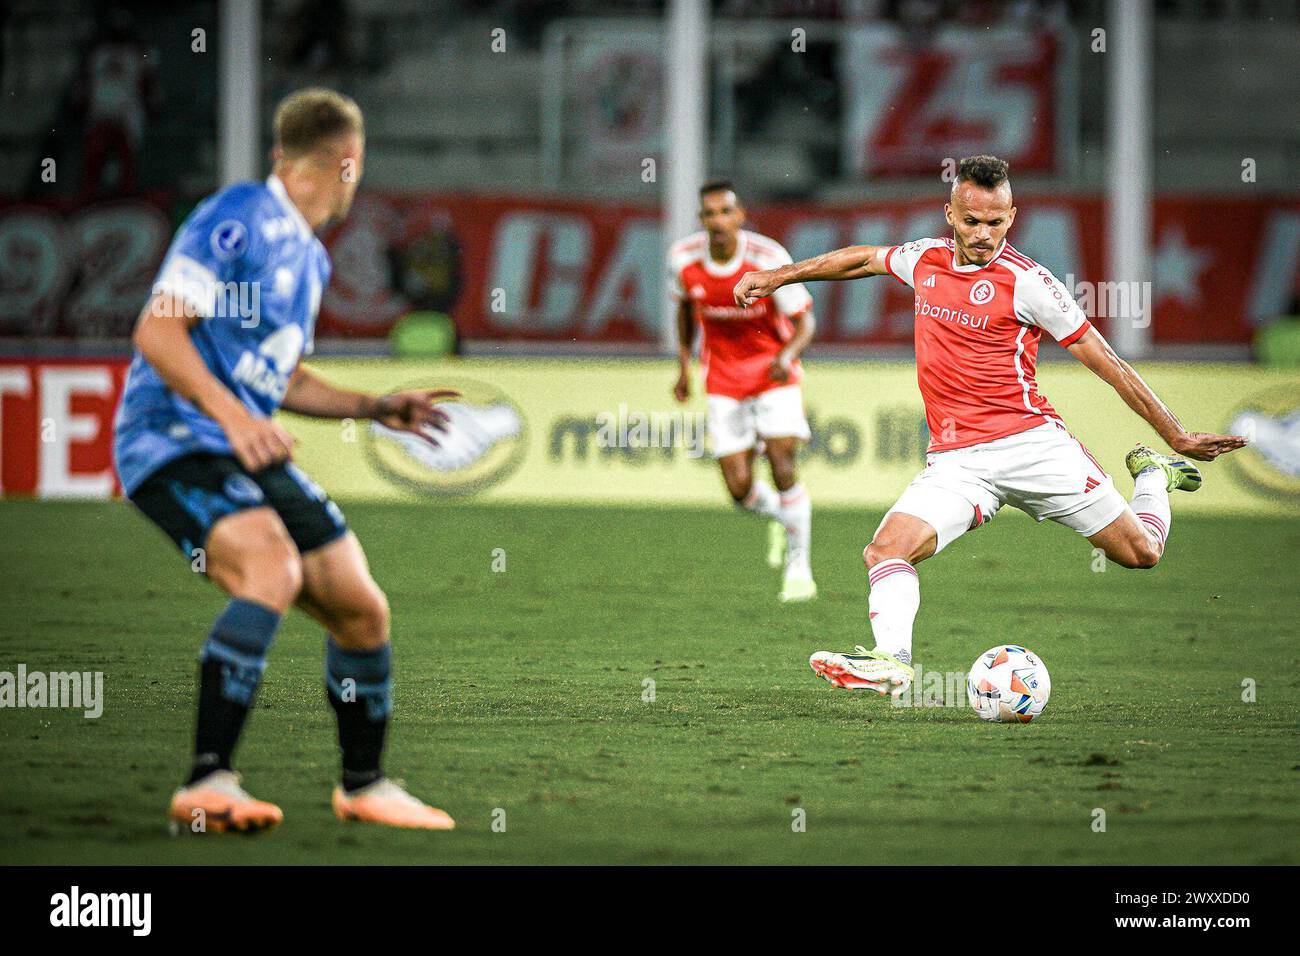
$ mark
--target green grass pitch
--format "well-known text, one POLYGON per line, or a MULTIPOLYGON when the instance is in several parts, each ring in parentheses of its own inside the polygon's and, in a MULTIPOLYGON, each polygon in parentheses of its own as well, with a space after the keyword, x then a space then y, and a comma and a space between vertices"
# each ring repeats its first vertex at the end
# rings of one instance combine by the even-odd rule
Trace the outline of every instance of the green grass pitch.
POLYGON ((253 793, 283 805, 286 824, 262 837, 169 837, 163 810, 188 761, 196 648, 223 601, 128 504, 0 502, 0 669, 104 671, 106 712, 96 721, 69 710, 0 709, 0 861, 15 863, 923 863, 1295 864, 1300 861, 1297 606, 1300 518, 1176 517, 1165 562, 1153 572, 1095 571, 1089 547, 1067 530, 1006 514, 922 567, 916 657, 928 670, 963 671, 994 643, 1023 642, 1045 659, 1054 691, 1043 719, 1025 727, 986 724, 962 707, 896 708, 878 697, 835 690, 813 677, 805 661, 812 650, 866 643, 866 580, 859 555, 880 515, 861 511, 814 511, 814 566, 823 596, 809 606, 779 607, 777 576, 763 565, 763 524, 728 508, 682 510, 344 503, 393 606, 397 705, 386 769, 459 820, 455 833, 406 833, 334 821, 327 804, 337 769, 332 718, 323 697, 320 631, 296 613, 282 630, 236 763, 253 793), (1106 810, 1106 832, 1093 832, 1094 809, 1106 810), (506 572, 491 570, 496 548, 505 549, 506 572), (1257 700, 1243 701, 1244 680, 1255 681, 1257 700))

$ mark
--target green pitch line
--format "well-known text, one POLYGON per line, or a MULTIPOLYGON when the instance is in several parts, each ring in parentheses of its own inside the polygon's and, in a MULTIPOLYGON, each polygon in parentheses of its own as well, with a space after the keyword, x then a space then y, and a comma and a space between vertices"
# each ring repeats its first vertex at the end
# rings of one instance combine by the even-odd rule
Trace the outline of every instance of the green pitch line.
POLYGON ((0 669, 104 671, 105 713, 96 721, 67 710, 0 709, 0 861, 34 863, 1288 863, 1300 863, 1296 570, 1300 565, 1300 519, 1176 517, 1165 560, 1154 572, 1094 571, 1091 550, 1066 529, 1003 515, 922 567, 916 662, 926 671, 965 671, 980 652, 1004 641, 1027 644, 1049 665, 1054 689, 1045 717, 1027 726, 987 725, 963 706, 895 710, 885 699, 833 690, 807 669, 810 651, 868 643, 862 550, 879 514, 816 510, 813 561, 822 597, 808 605, 778 605, 779 576, 765 565, 765 526, 723 505, 700 511, 413 504, 344 506, 393 605, 397 708, 387 768, 420 795, 456 816, 455 833, 405 833, 336 823, 327 805, 337 766, 332 723, 322 688, 322 635, 305 617, 293 615, 280 634, 237 764, 253 793, 282 804, 287 822, 266 837, 168 837, 163 819, 168 797, 188 762, 196 649, 222 601, 129 505, 0 502, 0 669), (1094 809, 1106 810, 1106 833, 1093 832, 1094 809), (506 572, 492 572, 496 548, 504 549, 506 572), (496 810, 504 810, 505 833, 492 830, 496 810), (1242 702, 1247 678, 1258 699, 1242 702))

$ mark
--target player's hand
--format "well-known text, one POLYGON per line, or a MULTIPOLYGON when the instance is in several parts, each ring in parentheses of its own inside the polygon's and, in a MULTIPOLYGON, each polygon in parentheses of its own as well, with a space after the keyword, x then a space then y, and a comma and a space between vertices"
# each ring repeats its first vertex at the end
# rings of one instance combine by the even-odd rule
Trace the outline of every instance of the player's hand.
POLYGON ((757 300, 772 295, 781 285, 778 270, 765 270, 746 273, 736 285, 733 290, 733 295, 737 306, 747 307, 757 300))
POLYGON ((271 419, 246 415, 239 421, 225 425, 223 429, 237 459, 248 472, 255 473, 273 464, 290 459, 295 441, 292 435, 280 425, 271 419))
POLYGON ((1169 444, 1171 449, 1178 453, 1199 461, 1212 461, 1220 455, 1245 447, 1248 443, 1245 437, 1195 432, 1185 432, 1169 444))
POLYGON ((683 370, 679 375, 673 389, 673 395, 678 402, 686 402, 690 396, 690 380, 688 372, 683 370))
POLYGON ((791 374, 793 358, 783 351, 772 360, 769 371, 770 378, 775 381, 783 382, 788 381, 791 374))
POLYGON ((452 389, 424 389, 390 393, 377 399, 373 418, 388 427, 401 430, 420 431, 427 427, 437 432, 445 432, 449 419, 446 413, 437 407, 437 403, 445 399, 460 397, 460 392, 452 389))

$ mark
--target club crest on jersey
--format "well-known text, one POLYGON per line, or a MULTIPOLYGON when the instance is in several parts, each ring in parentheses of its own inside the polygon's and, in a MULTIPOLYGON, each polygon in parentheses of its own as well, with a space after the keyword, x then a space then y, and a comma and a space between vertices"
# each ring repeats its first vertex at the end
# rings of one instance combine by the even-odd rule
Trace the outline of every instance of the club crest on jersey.
POLYGON ((993 300, 995 293, 995 287, 992 282, 986 279, 983 279, 974 284, 970 291, 969 298, 971 303, 977 305, 985 305, 993 300))
POLYGON ((301 355, 305 340, 302 330, 297 325, 286 325, 270 335, 260 343, 256 353, 246 350, 241 356, 232 373, 234 380, 246 385, 253 391, 271 397, 276 403, 283 399, 289 379, 301 355))
POLYGON ((223 260, 230 260, 243 254, 248 244, 248 235, 246 227, 240 222, 232 219, 223 221, 216 226, 211 235, 210 242, 214 255, 223 260))

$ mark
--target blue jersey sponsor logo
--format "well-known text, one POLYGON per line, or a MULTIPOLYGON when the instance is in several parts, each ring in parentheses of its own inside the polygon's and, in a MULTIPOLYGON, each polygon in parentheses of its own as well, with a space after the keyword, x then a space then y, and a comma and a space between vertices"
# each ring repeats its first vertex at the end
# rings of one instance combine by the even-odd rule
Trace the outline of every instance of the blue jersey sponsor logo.
POLYGON ((297 326, 289 325, 279 329, 261 342, 255 350, 244 350, 238 359, 232 373, 234 379, 257 394, 269 398, 278 406, 285 394, 290 376, 296 367, 304 346, 303 333, 297 326))

